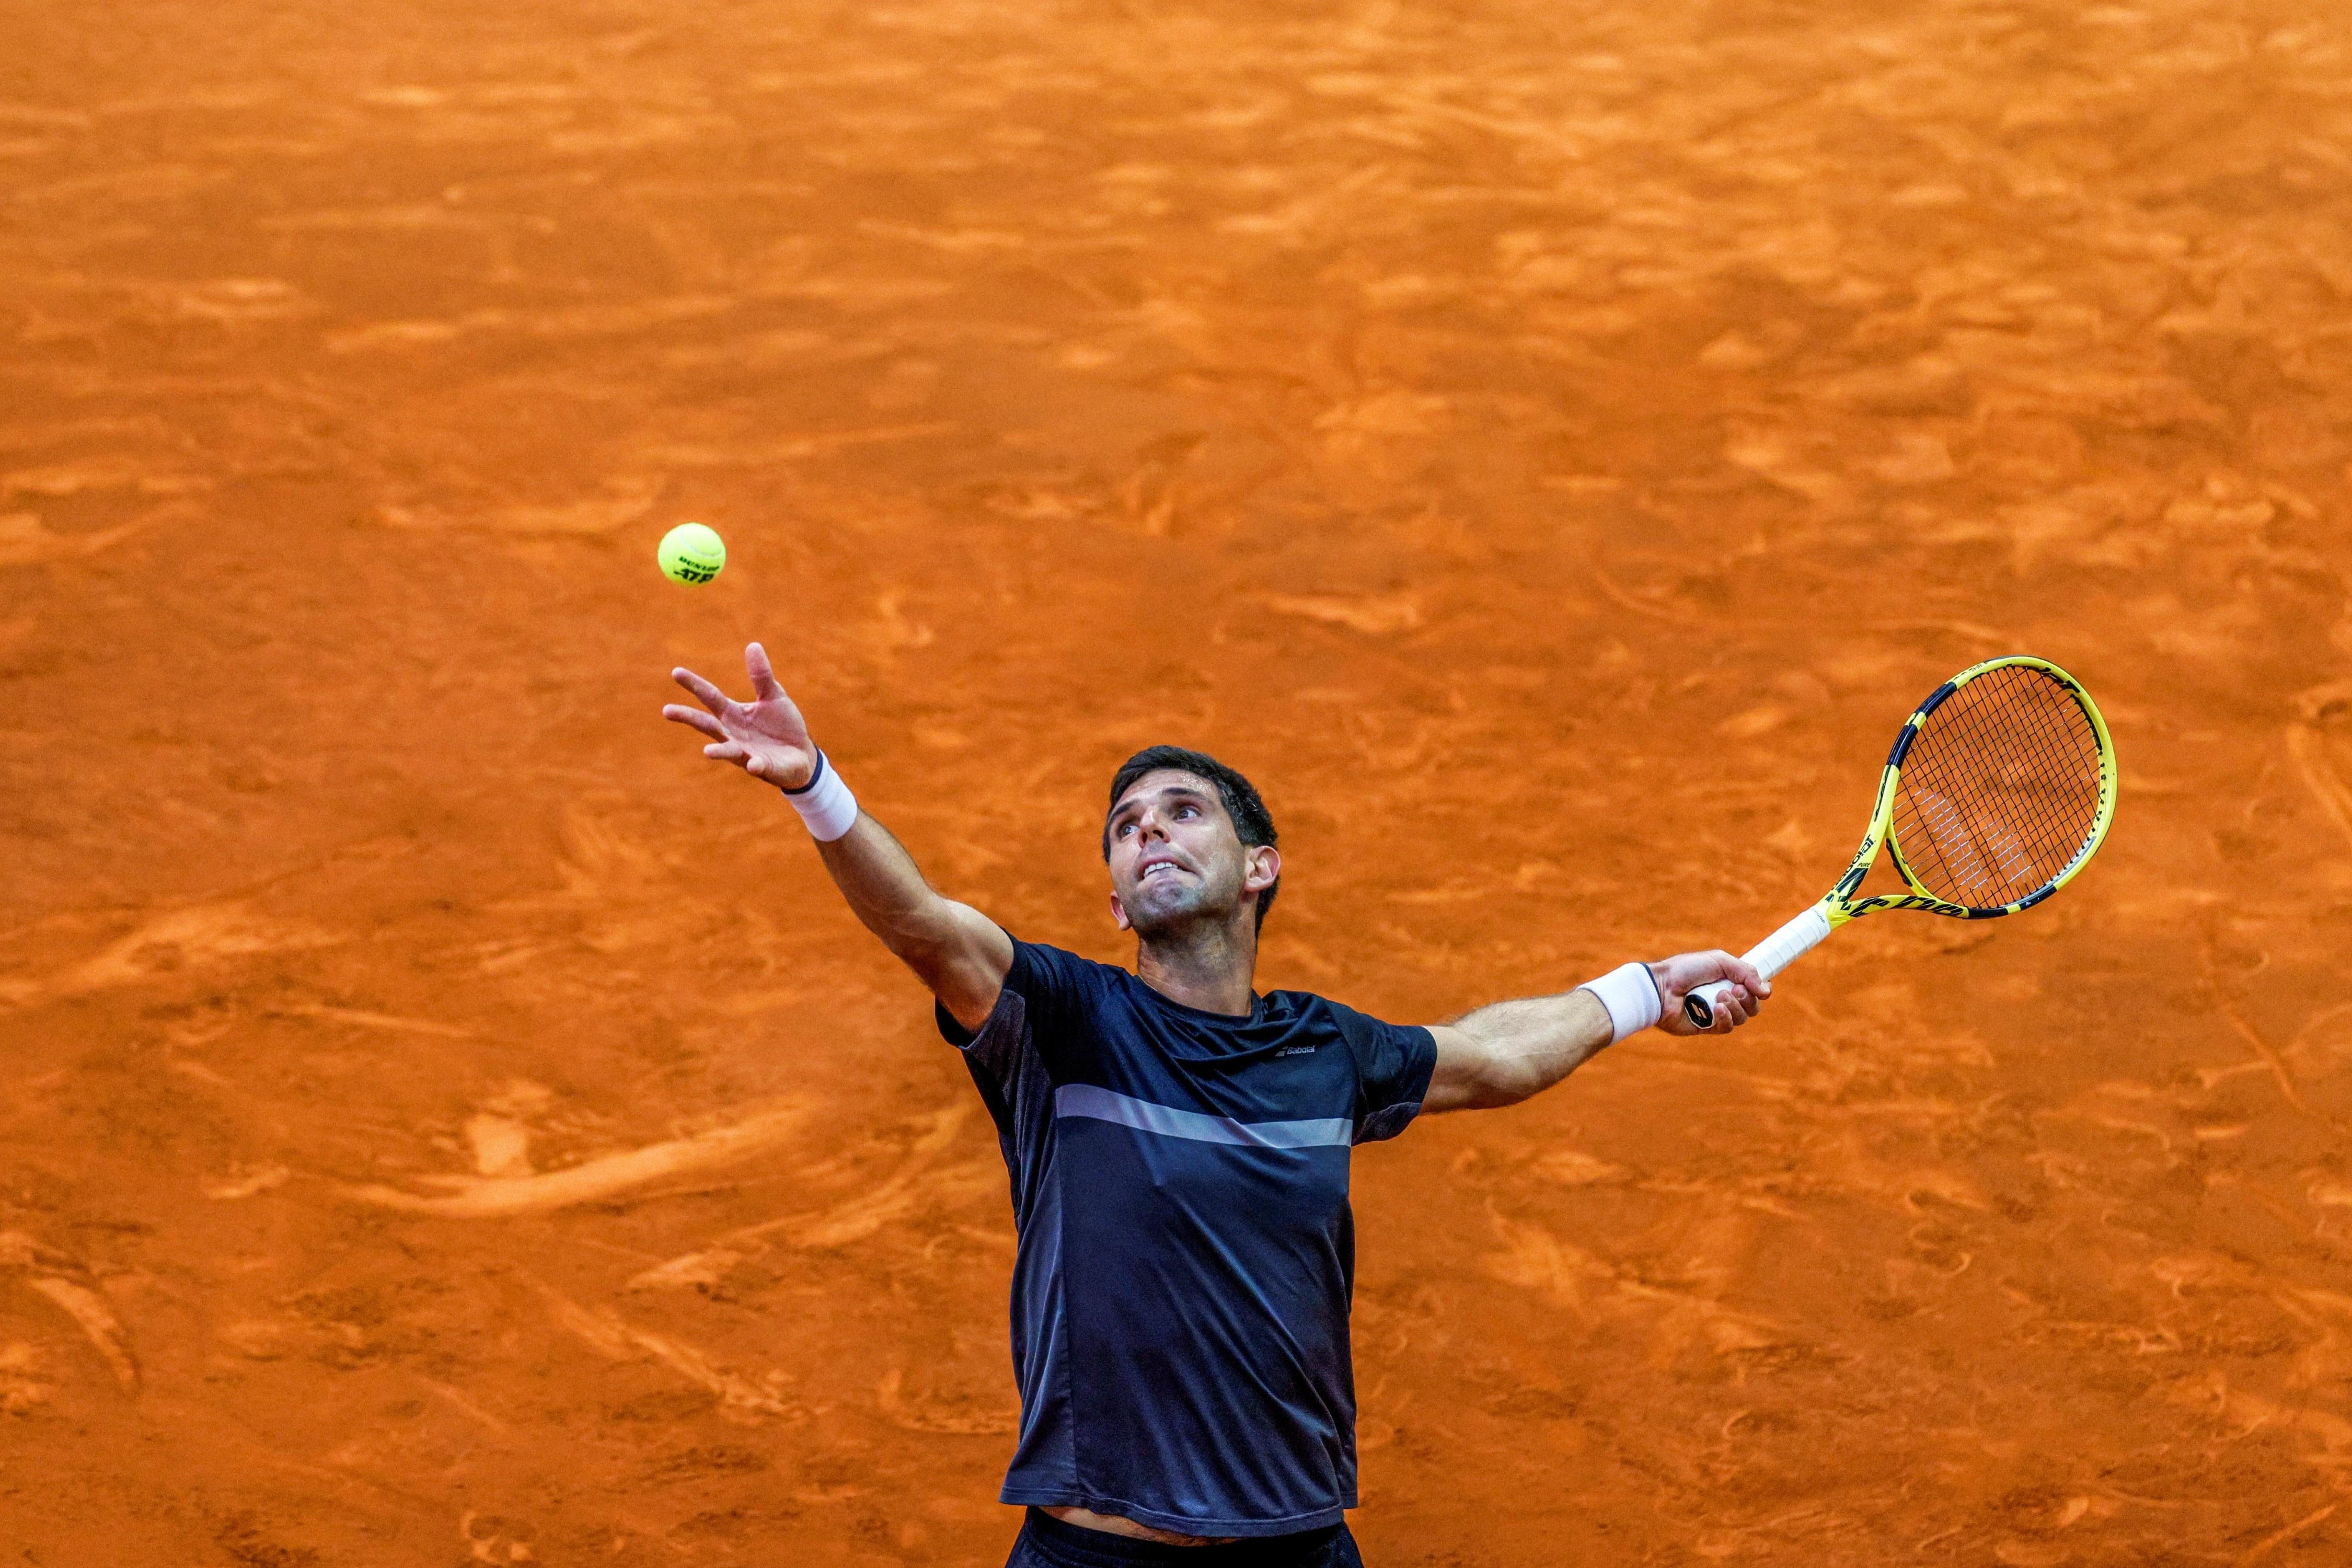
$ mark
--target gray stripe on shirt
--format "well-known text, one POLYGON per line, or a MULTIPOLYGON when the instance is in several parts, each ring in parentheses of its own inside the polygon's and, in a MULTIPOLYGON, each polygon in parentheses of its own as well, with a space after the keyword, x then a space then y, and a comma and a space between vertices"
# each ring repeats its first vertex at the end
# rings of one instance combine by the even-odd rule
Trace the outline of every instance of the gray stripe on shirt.
POLYGON ((1352 1145, 1354 1126, 1348 1118, 1250 1123, 1160 1105, 1090 1085, 1063 1085, 1055 1093, 1056 1117, 1082 1117, 1127 1126, 1137 1130, 1200 1142, 1276 1149, 1293 1149, 1352 1145))

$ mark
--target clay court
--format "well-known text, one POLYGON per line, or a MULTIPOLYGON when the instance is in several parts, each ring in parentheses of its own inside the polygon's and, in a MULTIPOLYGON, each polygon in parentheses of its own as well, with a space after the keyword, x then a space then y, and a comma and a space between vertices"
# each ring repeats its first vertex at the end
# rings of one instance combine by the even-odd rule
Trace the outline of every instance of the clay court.
POLYGON ((1762 1022, 1728 1041, 1640 1037, 1526 1107, 1430 1120, 1356 1158, 1364 1550, 1374 1564, 2326 1564, 2352 1561, 2352 644, 2346 515, 2352 417, 2352 24, 2322 4, 1469 5, 890 5, 100 1, 12 14, 0 59, 0 1558, 34 1564, 1000 1563, 1019 1517, 993 1501, 1016 1419, 1004 1314, 1012 1222, 993 1130, 922 993, 843 909, 791 812, 659 719, 674 662, 741 687, 740 645, 758 636, 861 797, 933 875, 1022 936, 1123 962, 1094 840, 1111 768, 1150 741, 1213 749, 1265 789, 1288 860, 1259 977, 1411 1022, 1573 984, 1627 956, 1759 940, 1835 878, 1902 715, 1959 667, 2012 650, 2060 661, 2102 700, 2123 761, 2118 823, 2096 863, 2049 905, 2006 922, 1874 918, 1791 969, 1762 1022), (727 536, 729 570, 707 590, 664 582, 654 542, 689 517, 727 536))

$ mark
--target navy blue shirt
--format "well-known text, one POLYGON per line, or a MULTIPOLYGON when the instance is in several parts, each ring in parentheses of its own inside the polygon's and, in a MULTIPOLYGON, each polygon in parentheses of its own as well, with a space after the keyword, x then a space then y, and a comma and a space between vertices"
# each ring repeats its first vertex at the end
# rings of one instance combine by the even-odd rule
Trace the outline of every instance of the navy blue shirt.
POLYGON ((1353 1143, 1395 1136, 1419 1112, 1436 1059, 1430 1030, 1388 1025, 1313 994, 1276 991, 1256 999, 1248 1019, 1206 1012, 1166 999, 1129 972, 1018 941, 999 1003, 975 1036, 940 1010, 941 1031, 959 1047, 995 1121, 1010 1174, 1019 1238, 1012 1293, 1013 1352, 1023 1405, 1019 1441, 1001 1497, 1006 1504, 1079 1507, 1186 1534, 1270 1536, 1334 1524, 1357 1502, 1354 1396, 1348 1326, 1355 1258, 1348 1176, 1353 1143))

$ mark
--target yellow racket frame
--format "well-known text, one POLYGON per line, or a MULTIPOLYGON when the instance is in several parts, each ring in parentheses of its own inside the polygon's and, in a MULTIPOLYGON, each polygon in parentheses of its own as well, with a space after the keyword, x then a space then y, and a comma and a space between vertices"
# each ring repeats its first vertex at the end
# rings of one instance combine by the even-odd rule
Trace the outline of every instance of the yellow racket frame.
MULTIPOLYGON (((1744 956, 1769 979, 1841 925, 1884 909, 1915 910, 1956 919, 1982 920, 2011 915, 2045 900, 2076 876, 2101 846, 2113 822, 2118 792, 2118 768, 2111 734, 2098 708, 2080 681, 2053 662, 2019 654, 1984 661, 1961 671, 1923 700, 1902 727, 1884 769, 1867 831, 1846 872, 1822 899, 1744 956), (1993 671, 2011 668, 2029 668, 2052 679, 2075 700, 2091 725, 2098 745, 2100 776, 2097 808, 2093 826, 2084 844, 2058 874, 2025 898, 2000 906, 1970 907, 1939 899, 1921 885, 1891 829, 1903 764, 1929 715, 1961 689, 1993 671), (1859 889, 1882 847, 1886 848, 1908 893, 1858 897, 1859 889)), ((1730 982, 1717 982, 1693 991, 1685 999, 1685 1013, 1696 1026, 1708 1029, 1714 1023, 1714 1004, 1730 989, 1730 982)))
POLYGON ((2080 681, 2051 661, 2021 654, 1988 660, 1967 668, 1930 694, 1906 721, 1884 769, 1868 831, 1845 875, 1820 903, 1832 928, 1882 909, 1910 909, 1960 919, 1991 919, 2013 914, 2045 900, 2076 876, 2102 844, 2113 821, 2118 793, 2118 772, 2112 738, 2100 710, 2080 681), (2077 702, 2092 728, 2098 744, 2100 772, 2098 802, 2094 825, 2083 846, 2054 878, 2023 899, 1999 906, 1974 907, 1951 903, 1937 898, 1919 883, 1891 828, 1902 765, 1925 722, 1936 709, 1967 685, 1993 671, 2011 668, 2032 668, 2052 679, 2077 702), (1853 898, 1883 844, 1910 894, 1853 898))

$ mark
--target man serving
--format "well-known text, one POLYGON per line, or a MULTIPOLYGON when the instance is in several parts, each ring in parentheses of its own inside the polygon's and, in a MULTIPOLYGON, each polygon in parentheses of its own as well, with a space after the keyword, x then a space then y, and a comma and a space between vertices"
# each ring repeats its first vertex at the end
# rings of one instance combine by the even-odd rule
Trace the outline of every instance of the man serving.
POLYGON ((1508 1106, 1549 1088, 1609 1044, 1653 1025, 1687 1035, 1683 995, 1717 979, 1734 982, 1711 1032, 1745 1023, 1770 988, 1749 965, 1721 951, 1625 965, 1566 994, 1491 1005, 1443 1026, 1392 1026, 1307 993, 1253 991, 1258 932, 1280 887, 1275 826, 1251 784, 1208 755, 1162 745, 1137 753, 1114 776, 1102 840, 1114 921, 1138 940, 1133 973, 1015 939, 977 910, 935 893, 898 841, 858 805, 754 643, 745 651, 753 700, 738 703, 690 670, 672 674, 703 706, 668 705, 663 714, 708 736, 703 752, 780 788, 806 822, 827 869, 856 916, 926 984, 994 1121, 1011 1178, 1018 1237, 1012 1292, 1013 1346, 1023 1417, 1002 1500, 1030 1510, 1007 1567, 1089 1568, 1231 1560, 1277 1568, 1345 1568, 1360 1563, 1343 1516, 1356 1502, 1355 1405, 1348 1326, 1354 1259, 1348 1188, 1351 1146, 1396 1135, 1420 1112, 1508 1106))

